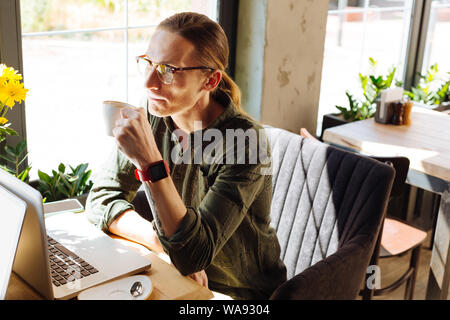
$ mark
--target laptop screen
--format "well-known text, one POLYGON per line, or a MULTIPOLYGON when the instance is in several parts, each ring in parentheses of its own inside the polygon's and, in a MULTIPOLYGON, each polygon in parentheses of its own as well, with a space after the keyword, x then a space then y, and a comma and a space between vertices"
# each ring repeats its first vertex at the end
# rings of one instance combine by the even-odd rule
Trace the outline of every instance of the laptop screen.
POLYGON ((6 291, 8 286, 14 260, 23 222, 26 209, 26 203, 5 189, 4 187, 0 186, 0 201, 1 205, 0 212, 0 274, 0 298, 1 300, 5 299, 6 291))

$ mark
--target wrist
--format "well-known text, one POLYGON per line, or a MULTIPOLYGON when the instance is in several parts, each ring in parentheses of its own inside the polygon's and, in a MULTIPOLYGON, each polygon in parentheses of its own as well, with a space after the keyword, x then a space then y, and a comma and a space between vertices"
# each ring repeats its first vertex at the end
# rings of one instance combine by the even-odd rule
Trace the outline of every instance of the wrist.
POLYGON ((142 171, 147 168, 148 165, 155 162, 163 160, 163 159, 159 151, 158 151, 151 154, 149 154, 145 157, 136 160, 136 168, 141 171, 142 171))
POLYGON ((166 178, 170 176, 170 171, 168 163, 164 160, 160 160, 155 162, 150 163, 141 170, 136 167, 135 174, 136 179, 142 182, 149 182, 154 183, 158 181, 166 178))

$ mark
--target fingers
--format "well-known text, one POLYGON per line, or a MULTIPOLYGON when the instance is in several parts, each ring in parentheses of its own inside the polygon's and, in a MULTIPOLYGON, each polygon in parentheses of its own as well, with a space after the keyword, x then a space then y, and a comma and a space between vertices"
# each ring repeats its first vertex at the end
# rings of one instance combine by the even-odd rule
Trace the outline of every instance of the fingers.
POLYGON ((129 126, 130 122, 131 119, 129 118, 121 118, 117 120, 116 120, 115 124, 115 128, 122 127, 124 127, 129 126))
POLYGON ((127 107, 123 107, 125 108, 120 109, 121 118, 124 119, 132 118, 136 118, 137 114, 135 108, 127 107))
POLYGON ((146 116, 146 112, 145 108, 139 107, 141 108, 124 107, 120 111, 121 118, 115 121, 115 127, 113 130, 113 136, 117 138, 120 134, 131 134, 136 135, 138 131, 144 130, 147 125, 148 127, 148 121, 146 116))
POLYGON ((146 111, 145 109, 141 107, 137 108, 127 107, 125 107, 120 110, 121 117, 124 119, 127 119, 136 118, 136 119, 140 117, 145 116, 146 111))

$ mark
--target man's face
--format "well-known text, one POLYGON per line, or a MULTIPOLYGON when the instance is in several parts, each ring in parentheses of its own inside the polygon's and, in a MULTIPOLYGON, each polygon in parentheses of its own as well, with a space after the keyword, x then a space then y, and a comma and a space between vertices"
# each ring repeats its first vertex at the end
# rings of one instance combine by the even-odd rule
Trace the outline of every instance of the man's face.
MULTIPOLYGON (((173 74, 173 82, 170 84, 165 84, 159 79, 156 68, 152 68, 145 80, 145 88, 147 88, 149 112, 154 115, 159 116, 170 116, 191 109, 203 95, 210 93, 203 88, 207 79, 205 72, 201 70, 178 71, 173 74)), ((200 65, 196 58, 194 45, 184 38, 174 33, 163 30, 157 30, 154 34, 150 42, 146 55, 155 63, 166 64, 175 67, 196 67, 200 65)))

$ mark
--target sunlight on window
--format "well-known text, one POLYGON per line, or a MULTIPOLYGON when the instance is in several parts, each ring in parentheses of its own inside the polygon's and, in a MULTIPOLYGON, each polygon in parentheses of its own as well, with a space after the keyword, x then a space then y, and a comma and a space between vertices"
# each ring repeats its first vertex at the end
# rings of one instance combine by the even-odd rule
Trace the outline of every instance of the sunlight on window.
POLYGON ((429 23, 428 28, 427 41, 425 47, 424 60, 422 72, 424 73, 431 65, 437 63, 441 72, 450 72, 450 61, 449 57, 450 47, 450 41, 448 41, 450 33, 450 0, 434 0, 432 3, 429 23))

